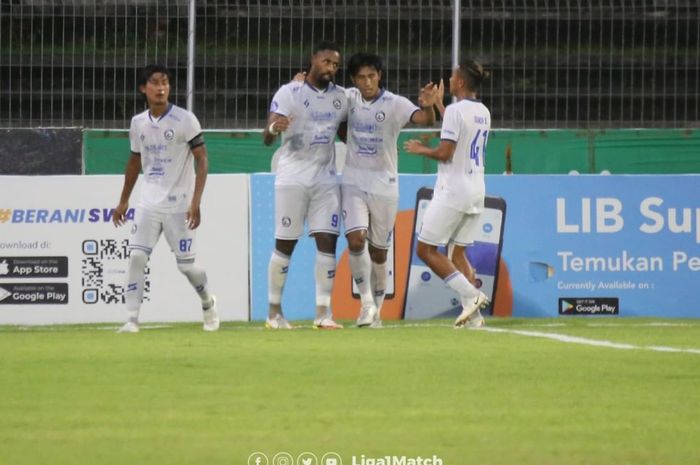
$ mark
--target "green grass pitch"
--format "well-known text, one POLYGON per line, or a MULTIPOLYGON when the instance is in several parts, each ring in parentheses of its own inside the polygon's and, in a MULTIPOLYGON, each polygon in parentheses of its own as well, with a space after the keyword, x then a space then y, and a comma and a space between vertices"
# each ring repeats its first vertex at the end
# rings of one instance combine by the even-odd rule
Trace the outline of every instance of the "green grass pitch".
POLYGON ((286 332, 266 331, 257 323, 226 323, 218 333, 202 333, 200 325, 180 324, 142 330, 140 334, 115 334, 116 325, 61 326, 36 328, 0 327, 0 465, 64 464, 246 464, 252 451, 264 452, 270 459, 283 450, 295 457, 305 450, 319 456, 336 451, 347 465, 365 458, 386 456, 439 457, 445 465, 492 464, 547 465, 700 464, 700 320, 563 318, 555 319, 490 319, 489 328, 504 331, 452 330, 446 320, 392 324, 381 330, 348 328, 337 331, 317 331, 308 327, 286 332), (573 337, 565 340, 547 339, 546 333, 573 337), (586 340, 619 345, 588 345, 586 340))

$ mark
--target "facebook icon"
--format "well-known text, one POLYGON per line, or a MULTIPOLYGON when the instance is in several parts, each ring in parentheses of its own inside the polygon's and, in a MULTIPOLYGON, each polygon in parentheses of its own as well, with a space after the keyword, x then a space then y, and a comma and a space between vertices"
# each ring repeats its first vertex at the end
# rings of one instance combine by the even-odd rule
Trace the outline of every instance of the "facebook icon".
POLYGON ((248 458, 247 465, 269 465, 269 462, 268 458, 264 453, 260 452, 253 452, 248 458))

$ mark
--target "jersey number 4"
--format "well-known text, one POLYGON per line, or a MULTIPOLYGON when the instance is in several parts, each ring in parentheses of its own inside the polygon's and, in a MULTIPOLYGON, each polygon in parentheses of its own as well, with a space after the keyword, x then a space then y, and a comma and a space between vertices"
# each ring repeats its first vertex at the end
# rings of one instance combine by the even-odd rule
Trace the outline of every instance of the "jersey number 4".
POLYGON ((482 135, 480 128, 471 142, 470 151, 470 157, 474 162, 476 166, 481 166, 484 164, 484 160, 486 151, 486 147, 488 135, 488 130, 484 131, 482 135))

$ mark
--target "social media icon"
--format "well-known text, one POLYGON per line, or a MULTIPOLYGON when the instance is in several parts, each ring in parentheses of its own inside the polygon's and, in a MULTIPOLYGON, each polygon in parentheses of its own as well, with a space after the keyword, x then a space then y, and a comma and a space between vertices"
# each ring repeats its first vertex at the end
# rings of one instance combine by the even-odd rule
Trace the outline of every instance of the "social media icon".
POLYGON ((297 460, 296 465, 319 465, 318 463, 318 459, 313 453, 309 452, 302 452, 297 458, 297 460))
POLYGON ((342 460, 339 454, 338 454, 334 452, 329 452, 325 454, 324 455, 321 460, 321 465, 342 465, 342 460))
POLYGON ((284 452, 279 452, 273 457, 272 461, 272 465, 294 465, 294 460, 290 453, 284 452))
POLYGON ((254 452, 249 456, 248 460, 247 465, 269 465, 269 460, 267 456, 263 453, 261 452, 254 452))

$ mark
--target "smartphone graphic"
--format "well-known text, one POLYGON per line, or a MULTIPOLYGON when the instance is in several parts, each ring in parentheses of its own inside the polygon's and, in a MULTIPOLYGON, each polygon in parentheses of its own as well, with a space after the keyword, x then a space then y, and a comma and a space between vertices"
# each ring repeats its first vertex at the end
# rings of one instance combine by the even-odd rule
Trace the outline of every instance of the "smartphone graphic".
MULTIPOLYGON (((461 305, 457 294, 442 281, 416 254, 417 236, 421 228, 424 214, 432 198, 433 190, 425 187, 418 190, 416 202, 416 210, 411 247, 411 252, 404 310, 404 319, 419 319, 456 317, 461 311, 461 305)), ((486 196, 485 207, 479 218, 479 223, 475 232, 474 243, 464 250, 471 264, 476 269, 477 287, 489 297, 492 303, 483 313, 490 315, 495 304, 495 291, 497 283, 499 263, 502 247, 506 208, 506 204, 503 198, 486 196)), ((442 248, 441 253, 447 252, 442 248)))
MULTIPOLYGON (((391 236, 390 246, 387 252, 387 280, 385 294, 385 299, 393 299, 395 295, 395 272, 394 274, 395 264, 394 241, 395 230, 393 230, 391 236)), ((352 282, 352 297, 356 299, 360 299, 359 291, 351 275, 350 278, 352 282)))

